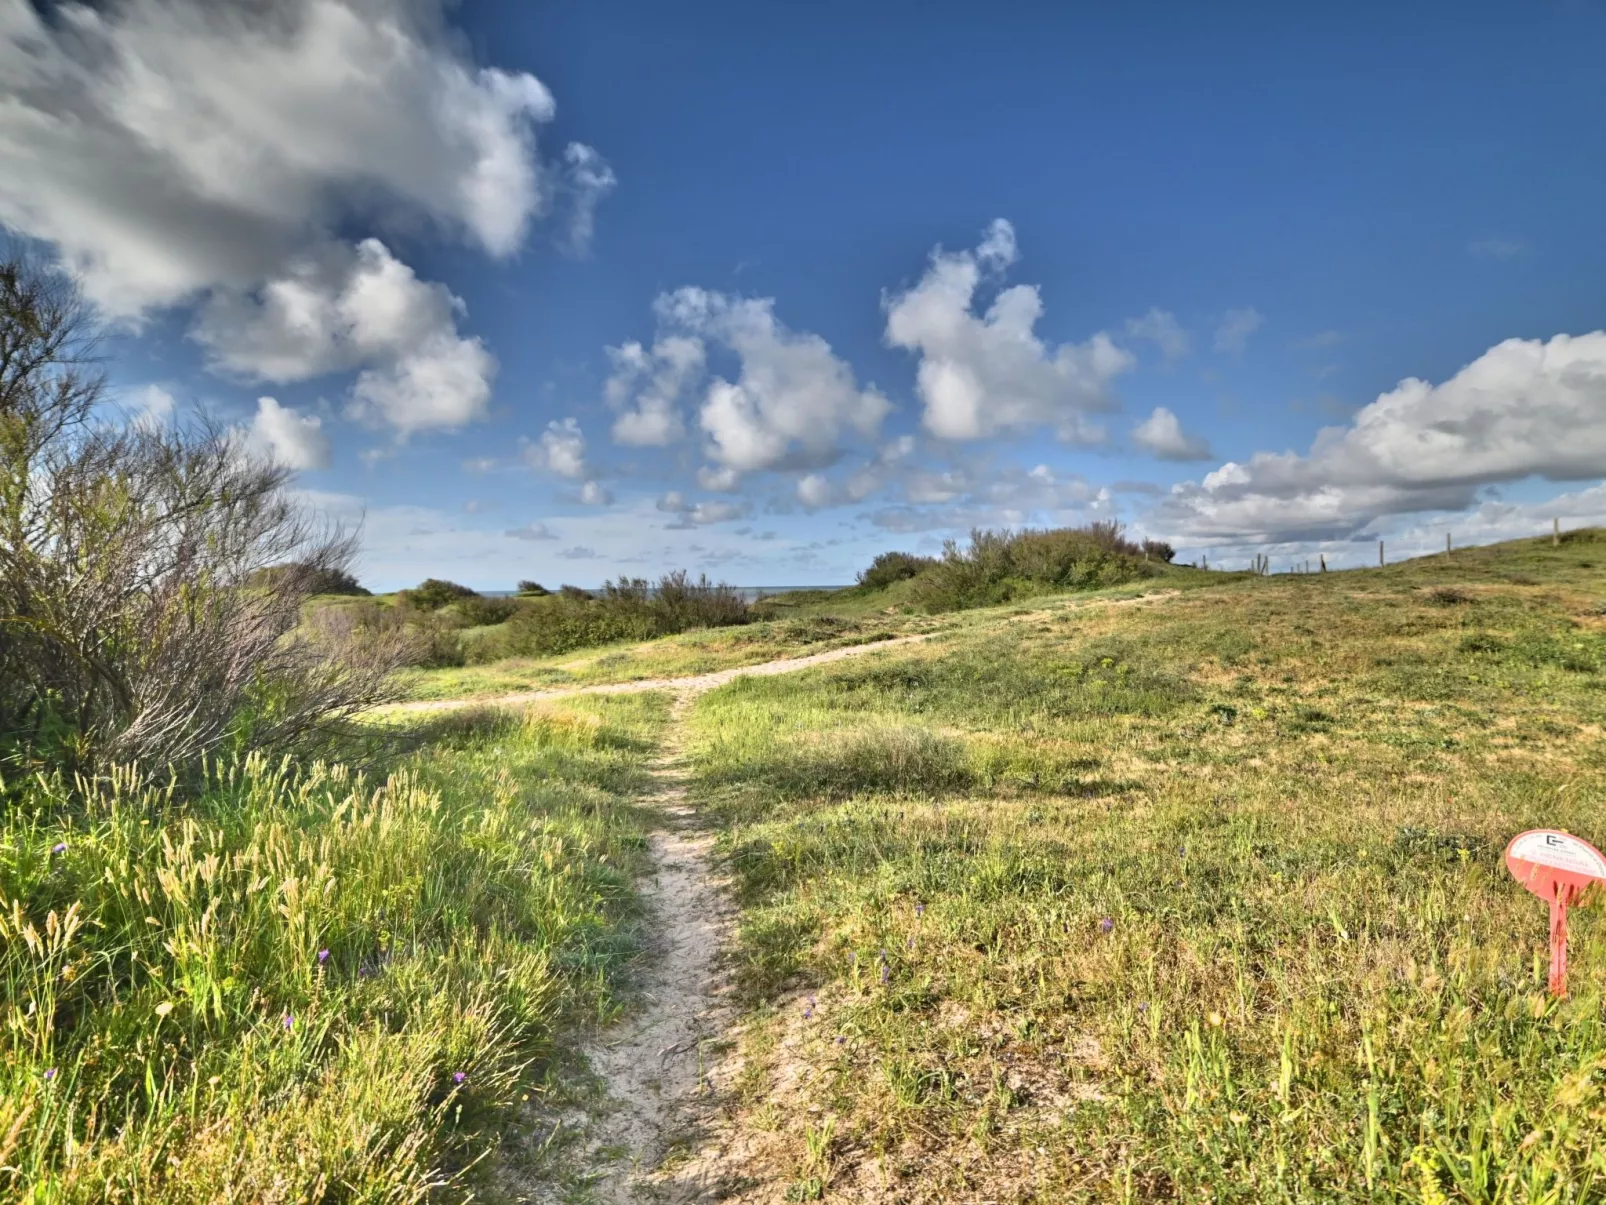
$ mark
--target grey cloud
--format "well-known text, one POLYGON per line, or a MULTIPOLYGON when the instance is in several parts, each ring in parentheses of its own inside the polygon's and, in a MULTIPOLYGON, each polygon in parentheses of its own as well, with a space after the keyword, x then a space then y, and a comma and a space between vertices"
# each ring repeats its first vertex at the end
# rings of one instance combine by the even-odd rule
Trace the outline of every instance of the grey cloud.
POLYGON ((556 534, 550 531, 545 524, 538 522, 532 522, 522 527, 507 530, 504 534, 513 538, 528 541, 537 541, 554 540, 558 538, 556 534))

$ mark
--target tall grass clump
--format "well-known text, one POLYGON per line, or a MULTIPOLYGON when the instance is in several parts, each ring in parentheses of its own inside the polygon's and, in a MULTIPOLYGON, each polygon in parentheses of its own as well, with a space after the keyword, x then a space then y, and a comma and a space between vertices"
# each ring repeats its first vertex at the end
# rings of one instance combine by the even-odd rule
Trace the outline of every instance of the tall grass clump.
POLYGON ((567 587, 554 594, 520 598, 517 610, 493 636, 477 643, 472 650, 473 659, 481 663, 510 656, 539 656, 628 640, 644 640, 694 629, 722 627, 749 623, 749 606, 735 587, 709 581, 705 575, 693 581, 685 571, 676 571, 662 576, 654 586, 645 579, 621 578, 592 593, 567 587))
POLYGON ((558 1025, 608 1013, 615 973, 629 955, 630 887, 644 839, 627 795, 638 784, 640 753, 663 709, 647 697, 535 717, 461 715, 429 732, 431 752, 372 780, 342 765, 299 765, 254 754, 209 764, 202 788, 186 799, 166 776, 119 771, 94 784, 37 779, 19 791, 0 832, 0 1198, 41 1202, 384 1201, 463 1199, 463 1174, 525 1092, 536 1091, 558 1025))
POLYGON ((914 568, 907 562, 884 565, 885 573, 876 570, 886 558, 879 558, 866 575, 912 577, 908 597, 916 608, 934 613, 991 605, 1026 596, 1061 590, 1089 590, 1125 584, 1158 573, 1158 565, 1145 559, 1144 548, 1125 539, 1120 523, 1098 522, 1084 527, 1020 532, 973 530, 968 548, 949 540, 940 559, 914 568))

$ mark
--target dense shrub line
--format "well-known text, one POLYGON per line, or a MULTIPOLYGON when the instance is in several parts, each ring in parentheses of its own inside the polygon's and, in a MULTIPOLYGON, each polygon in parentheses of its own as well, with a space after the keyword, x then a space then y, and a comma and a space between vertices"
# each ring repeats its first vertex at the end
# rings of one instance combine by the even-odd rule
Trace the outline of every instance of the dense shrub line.
POLYGON ((695 629, 746 624, 751 618, 748 605, 735 586, 710 582, 704 574, 695 581, 683 570, 661 576, 655 586, 640 578, 620 578, 595 593, 568 589, 544 596, 521 598, 510 617, 499 630, 473 647, 473 660, 486 661, 508 656, 531 656, 558 653, 624 640, 649 639, 695 629))
POLYGON ((949 539, 939 560, 898 553, 882 554, 860 578, 862 588, 881 588, 908 579, 907 600, 918 609, 930 612, 943 612, 996 604, 1047 590, 1088 590, 1120 585, 1156 574, 1158 561, 1170 560, 1170 547, 1147 540, 1142 546, 1125 538, 1121 524, 1109 520, 1081 527, 1046 530, 1000 531, 973 530, 968 547, 949 539))

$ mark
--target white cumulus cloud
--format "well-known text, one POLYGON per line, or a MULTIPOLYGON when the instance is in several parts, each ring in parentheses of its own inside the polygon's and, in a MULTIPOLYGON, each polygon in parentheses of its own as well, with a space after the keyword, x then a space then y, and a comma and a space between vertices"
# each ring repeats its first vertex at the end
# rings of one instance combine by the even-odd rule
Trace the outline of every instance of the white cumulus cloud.
POLYGON ((1149 525, 1189 542, 1268 542, 1336 538, 1354 535, 1384 517, 1434 511, 1459 511, 1474 505, 1483 486, 1535 477, 1556 481, 1599 480, 1606 465, 1606 330, 1577 336, 1559 335, 1547 341, 1514 339, 1498 344, 1440 384, 1409 378, 1359 411, 1347 426, 1324 428, 1306 454, 1258 452, 1246 463, 1228 462, 1199 481, 1179 484, 1151 515, 1149 525))
POLYGON ((745 503, 717 501, 691 502, 679 491, 670 491, 657 502, 657 509, 675 516, 675 521, 669 524, 670 528, 683 528, 725 522, 745 517, 749 512, 749 506, 745 503))
POLYGON ((716 376, 707 387, 697 416, 715 472, 732 483, 739 475, 762 470, 815 468, 837 458, 843 438, 851 433, 873 439, 891 406, 874 386, 859 388, 851 368, 818 334, 790 330, 775 317, 773 299, 741 298, 688 286, 660 297, 655 306, 661 326, 682 338, 718 345, 736 355, 741 369, 735 382, 716 376))
POLYGON ((585 458, 586 441, 577 420, 571 416, 562 420, 551 420, 537 443, 527 444, 524 450, 525 460, 533 467, 546 470, 563 477, 577 480, 587 476, 588 470, 585 458))
POLYGON ((566 244, 571 253, 582 255, 588 251, 594 235, 596 210, 601 201, 617 186, 617 177, 605 159, 593 148, 581 143, 571 143, 566 147, 564 155, 564 186, 569 198, 569 215, 566 244))
POLYGON ((1044 306, 1036 286, 1018 285, 1000 290, 984 313, 975 312, 976 296, 984 281, 998 275, 1018 258, 1013 227, 1002 218, 992 223, 976 251, 934 251, 927 272, 911 290, 885 298, 887 343, 918 354, 917 389, 924 405, 923 423, 935 435, 950 440, 971 440, 1047 426, 1068 442, 1100 443, 1105 434, 1088 416, 1113 408, 1110 380, 1133 365, 1133 357, 1101 332, 1081 344, 1046 345, 1034 332, 1044 306))
POLYGON ((136 0, 56 6, 49 21, 27 0, 0 1, 0 223, 55 245, 96 302, 115 315, 130 316, 219 285, 247 290, 353 212, 384 218, 398 207, 422 212, 500 257, 518 249, 530 221, 546 208, 553 185, 535 149, 535 128, 555 113, 552 94, 532 75, 476 66, 465 57, 436 0, 136 0))
POLYGON ((604 387, 604 397, 609 406, 620 413, 611 430, 614 441, 626 446, 667 446, 685 437, 685 427, 679 400, 703 374, 706 353, 701 339, 683 336, 660 337, 649 350, 635 340, 606 349, 613 369, 604 387))
POLYGON ((556 164, 542 160, 535 134, 556 113, 552 94, 533 74, 478 65, 447 20, 451 0, 71 0, 46 5, 0 0, 0 226, 51 245, 105 315, 135 323, 165 306, 202 304, 194 330, 216 368, 262 381, 288 381, 328 372, 361 370, 351 395, 356 414, 406 434, 424 428, 453 428, 484 416, 496 363, 480 341, 457 334, 461 305, 440 286, 422 283, 377 239, 347 246, 339 233, 356 226, 414 232, 427 227, 503 258, 519 250, 532 223, 565 199, 569 244, 580 251, 591 237, 596 207, 617 180, 597 150, 572 142, 556 164))
POLYGON ((199 312, 193 334, 206 347, 215 368, 254 379, 285 383, 364 366, 353 388, 354 411, 365 419, 390 425, 402 434, 429 428, 455 428, 485 416, 497 363, 479 339, 460 337, 454 323, 462 304, 442 285, 422 282, 377 239, 366 239, 352 249, 338 243, 292 259, 284 271, 251 294, 217 291, 199 312))
POLYGON ((330 441, 319 416, 302 414, 293 407, 283 406, 274 398, 265 396, 258 399, 256 414, 246 432, 247 444, 253 450, 291 469, 300 470, 327 468, 330 461, 330 441))
POLYGON ((129 393, 124 402, 133 423, 146 427, 161 427, 171 419, 177 408, 177 402, 171 392, 157 384, 149 384, 129 393))
POLYGON ((1201 437, 1185 433, 1176 415, 1166 407, 1156 407, 1149 417, 1132 431, 1133 442, 1142 449, 1161 459, 1177 461, 1206 460, 1212 456, 1208 442, 1201 437))

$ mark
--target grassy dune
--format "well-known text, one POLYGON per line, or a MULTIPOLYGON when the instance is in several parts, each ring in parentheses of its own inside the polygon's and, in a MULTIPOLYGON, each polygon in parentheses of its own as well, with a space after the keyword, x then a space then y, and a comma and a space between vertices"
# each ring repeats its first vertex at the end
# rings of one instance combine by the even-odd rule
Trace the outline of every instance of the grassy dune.
POLYGON ((630 801, 666 711, 661 697, 581 700, 537 717, 464 713, 426 730, 427 748, 367 782, 341 766, 235 763, 182 791, 125 777, 65 804, 48 782, 24 790, 0 834, 0 1199, 38 1202, 425 1201, 455 1183, 513 1116, 520 1097, 541 1093, 563 1029, 613 1014, 618 971, 635 950, 636 899, 631 881, 644 859, 643 819, 630 801))
POLYGON ((810 616, 738 627, 699 630, 653 641, 624 643, 541 658, 516 658, 478 666, 407 671, 402 679, 408 698, 420 699, 492 697, 515 692, 666 677, 680 677, 815 653, 937 628, 942 621, 913 616, 881 616, 870 620, 810 616))
POLYGON ((1230 579, 1156 603, 1095 609, 1052 600, 1008 623, 982 616, 934 642, 800 676, 741 680, 700 700, 692 745, 698 803, 721 827, 743 910, 738 957, 749 1010, 735 1124, 753 1153, 740 1176, 787 1184, 787 1199, 898 1201, 1148 1200, 1581 1202, 1606 1199, 1606 931, 1598 908, 1579 912, 1573 934, 1573 998, 1557 1005, 1544 996, 1545 910, 1505 875, 1500 854, 1511 833, 1542 823, 1606 841, 1606 533, 1582 533, 1359 573, 1230 579))
MULTIPOLYGON (((1274 578, 1176 571, 1163 580, 941 616, 831 614, 829 598, 803 600, 790 618, 564 657, 418 675, 414 692, 437 697, 688 674, 926 630, 933 638, 787 677, 745 678, 697 700, 687 733, 694 802, 719 834, 742 914, 735 952, 743 1013, 725 1185, 742 1200, 1059 1202, 1069 1200, 1588 1202, 1606 1199, 1606 926, 1595 908, 1574 921, 1572 999, 1544 997, 1545 910, 1505 876, 1499 853, 1513 831, 1546 823, 1606 841, 1606 533, 1588 532, 1367 571, 1274 578)), ((76 796, 47 781, 8 785, 15 804, 0 823, 0 1199, 50 1202, 498 1200, 478 1158, 518 1129, 524 1097, 573 1100, 575 1033, 618 1014, 642 919, 635 886, 655 819, 636 804, 669 715, 662 695, 568 699, 531 716, 474 712, 426 722, 418 749, 362 779, 341 766, 234 763, 182 788, 124 777, 76 796)), ((521 1176, 549 1175, 578 1203, 591 1191, 556 1139, 511 1161, 521 1176)))
MULTIPOLYGON (((540 658, 513 658, 479 666, 405 670, 401 680, 407 697, 414 699, 488 698, 517 692, 693 675, 876 642, 905 635, 946 632, 996 624, 1005 618, 1034 611, 1040 600, 1028 599, 1004 607, 934 616, 917 614, 886 600, 897 597, 897 586, 887 591, 812 592, 775 596, 774 618, 737 627, 696 630, 652 641, 623 643, 540 658)), ((1071 596, 1061 592, 1042 596, 1069 606, 1093 605, 1167 591, 1211 585, 1210 575, 1178 571, 1161 578, 1071 596)), ((489 629, 468 629, 465 636, 489 629)))

